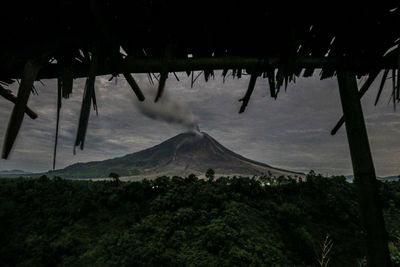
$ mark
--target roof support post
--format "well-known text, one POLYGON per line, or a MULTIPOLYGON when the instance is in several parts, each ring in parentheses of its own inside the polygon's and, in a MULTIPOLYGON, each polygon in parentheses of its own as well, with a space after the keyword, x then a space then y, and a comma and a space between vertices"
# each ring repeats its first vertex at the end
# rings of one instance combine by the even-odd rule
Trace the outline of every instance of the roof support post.
POLYGON ((361 222, 365 235, 367 259, 367 266, 371 267, 386 266, 392 266, 388 249, 387 236, 383 216, 379 193, 378 193, 376 176, 372 157, 360 100, 359 98, 356 77, 351 71, 344 69, 340 69, 337 73, 340 95, 345 122, 354 175, 354 181, 358 194, 361 222))

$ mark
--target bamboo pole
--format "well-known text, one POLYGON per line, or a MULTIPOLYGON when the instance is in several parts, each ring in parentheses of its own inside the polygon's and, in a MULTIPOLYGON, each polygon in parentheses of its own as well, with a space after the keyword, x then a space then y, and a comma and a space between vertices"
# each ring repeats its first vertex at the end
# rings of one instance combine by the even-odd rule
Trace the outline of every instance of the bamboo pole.
POLYGON ((364 119, 355 76, 350 70, 339 69, 337 73, 340 94, 350 151, 354 174, 354 180, 358 193, 361 222, 363 228, 365 232, 365 237, 367 253, 367 266, 372 267, 385 266, 387 267, 392 266, 388 248, 387 237, 377 185, 377 181, 364 119))

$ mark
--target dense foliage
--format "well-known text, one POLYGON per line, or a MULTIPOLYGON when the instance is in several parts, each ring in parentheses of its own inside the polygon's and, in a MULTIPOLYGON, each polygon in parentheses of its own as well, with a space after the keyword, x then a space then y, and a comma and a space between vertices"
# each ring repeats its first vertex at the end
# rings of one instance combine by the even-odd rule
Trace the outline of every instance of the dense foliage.
MULTIPOLYGON (((341 177, 327 179, 311 174, 306 182, 298 183, 287 181, 279 185, 268 185, 270 181, 245 178, 225 178, 200 180, 193 176, 185 179, 163 177, 153 181, 131 182, 122 183, 118 180, 94 182, 90 181, 73 181, 43 177, 39 179, 0 179, 0 266, 317 266, 322 244, 327 237, 332 241, 332 248, 329 254, 329 266, 361 266, 364 259, 364 250, 354 186, 341 177)), ((390 237, 390 246, 394 262, 400 263, 400 183, 386 183, 380 185, 384 204, 386 222, 390 237)))

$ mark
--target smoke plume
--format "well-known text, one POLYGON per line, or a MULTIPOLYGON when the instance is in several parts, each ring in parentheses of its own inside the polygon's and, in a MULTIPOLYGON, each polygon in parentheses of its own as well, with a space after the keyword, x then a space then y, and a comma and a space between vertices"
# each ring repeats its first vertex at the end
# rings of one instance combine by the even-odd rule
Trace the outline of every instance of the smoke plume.
POLYGON ((156 94, 155 90, 149 90, 145 90, 149 93, 146 94, 146 100, 142 102, 137 101, 136 106, 139 111, 146 116, 152 119, 180 125, 190 131, 199 132, 198 121, 197 117, 190 111, 188 107, 174 99, 170 98, 166 90, 160 100, 156 103, 153 101, 156 94))

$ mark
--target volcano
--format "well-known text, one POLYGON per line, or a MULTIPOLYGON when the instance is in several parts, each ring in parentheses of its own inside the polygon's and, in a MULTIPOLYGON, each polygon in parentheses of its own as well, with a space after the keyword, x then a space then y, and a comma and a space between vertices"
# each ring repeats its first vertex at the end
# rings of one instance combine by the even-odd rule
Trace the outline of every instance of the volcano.
POLYGON ((165 175, 170 176, 186 176, 193 173, 201 177, 210 168, 214 170, 217 175, 221 175, 230 176, 234 175, 251 176, 256 175, 289 176, 304 176, 304 174, 276 168, 269 165, 246 158, 226 148, 205 132, 187 132, 175 136, 153 147, 121 157, 100 161, 84 163, 77 163, 60 170, 50 171, 48 175, 55 175, 67 178, 102 178, 107 177, 112 171, 122 176, 129 177, 133 179, 154 178, 165 175))

